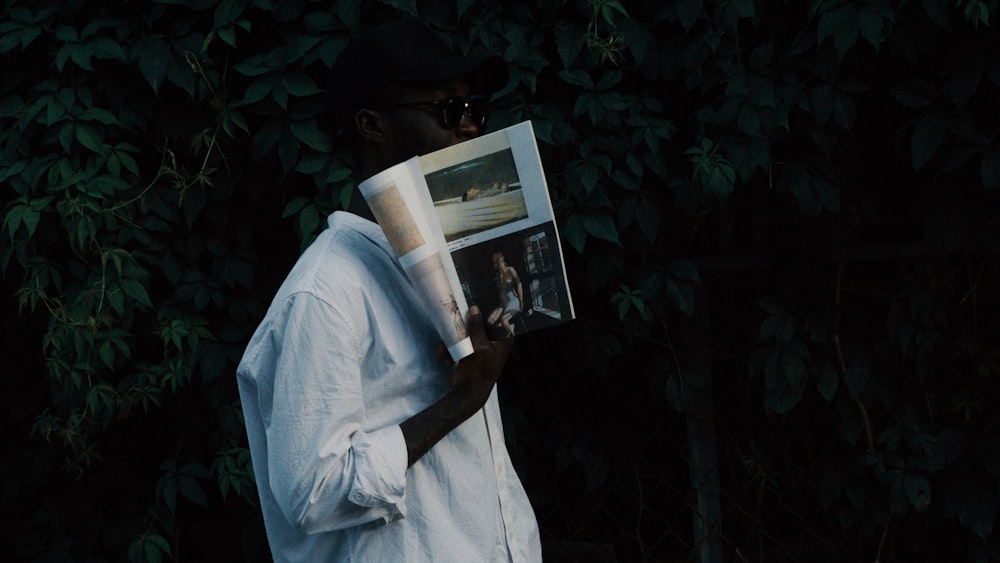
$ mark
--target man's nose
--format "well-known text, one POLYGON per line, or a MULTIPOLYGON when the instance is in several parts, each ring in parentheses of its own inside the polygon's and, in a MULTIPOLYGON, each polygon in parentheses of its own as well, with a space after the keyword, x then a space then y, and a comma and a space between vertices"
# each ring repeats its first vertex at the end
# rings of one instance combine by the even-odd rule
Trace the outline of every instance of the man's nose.
POLYGON ((463 112, 455 134, 464 140, 479 136, 483 132, 481 127, 471 119, 467 112, 463 112))

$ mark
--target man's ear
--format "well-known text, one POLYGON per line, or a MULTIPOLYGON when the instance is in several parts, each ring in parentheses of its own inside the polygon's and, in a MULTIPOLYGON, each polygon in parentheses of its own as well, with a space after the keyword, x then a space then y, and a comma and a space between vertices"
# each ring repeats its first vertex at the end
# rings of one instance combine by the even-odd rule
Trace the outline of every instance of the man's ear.
POLYGON ((384 117, 380 112, 367 109, 361 109, 356 112, 354 116, 354 123, 357 130, 362 139, 371 142, 380 143, 385 142, 386 136, 384 117))

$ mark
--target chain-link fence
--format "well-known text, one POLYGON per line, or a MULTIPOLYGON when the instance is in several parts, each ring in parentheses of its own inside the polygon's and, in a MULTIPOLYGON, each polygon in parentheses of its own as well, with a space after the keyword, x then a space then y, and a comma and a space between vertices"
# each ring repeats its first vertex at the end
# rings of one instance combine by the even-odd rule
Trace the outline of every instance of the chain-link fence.
POLYGON ((823 497, 821 481, 833 455, 863 455, 834 433, 834 408, 815 393, 807 395, 796 409, 783 415, 765 414, 760 398, 760 388, 742 372, 733 371, 721 384, 718 374, 713 388, 714 414, 706 433, 692 432, 687 419, 661 398, 657 403, 640 378, 590 381, 583 390, 563 364, 532 366, 533 385, 508 382, 510 402, 525 408, 525 427, 535 431, 529 439, 517 434, 511 448, 539 520, 546 562, 680 562, 827 563, 907 560, 892 556, 891 536, 887 541, 882 530, 842 521, 843 515, 823 497), (717 459, 712 467, 704 467, 706 456, 693 456, 692 439, 701 440, 717 459), (710 478, 691 473, 700 463, 710 478), (702 514, 703 507, 715 505, 717 512, 702 514), (587 444, 603 455, 588 453, 587 444), (697 523, 706 531, 697 537, 697 523))
POLYGON ((877 548, 858 541, 850 531, 839 524, 836 515, 820 507, 815 474, 808 458, 823 446, 810 438, 807 428, 774 428, 761 416, 760 427, 730 427, 724 415, 717 421, 718 471, 720 519, 711 525, 711 534, 696 541, 694 521, 698 518, 699 494, 713 496, 711 491, 696 491, 691 486, 689 450, 683 417, 665 411, 662 423, 648 431, 638 454, 620 462, 602 485, 583 496, 570 486, 536 506, 547 561, 620 562, 644 561, 673 562, 724 560, 742 562, 824 562, 875 561, 877 548), (790 433, 776 449, 774 432, 790 433))

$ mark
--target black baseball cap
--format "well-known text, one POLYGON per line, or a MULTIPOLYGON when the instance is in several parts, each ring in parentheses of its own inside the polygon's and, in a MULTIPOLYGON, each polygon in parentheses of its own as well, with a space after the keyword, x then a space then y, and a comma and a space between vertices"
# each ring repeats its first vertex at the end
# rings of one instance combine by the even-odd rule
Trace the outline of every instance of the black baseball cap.
POLYGON ((329 109, 335 119, 340 120, 361 107, 373 95, 393 82, 435 84, 459 78, 468 78, 474 94, 491 94, 505 86, 508 76, 507 64, 501 56, 488 53, 457 54, 451 51, 441 37, 414 18, 406 16, 367 29, 351 40, 334 64, 327 89, 329 109))

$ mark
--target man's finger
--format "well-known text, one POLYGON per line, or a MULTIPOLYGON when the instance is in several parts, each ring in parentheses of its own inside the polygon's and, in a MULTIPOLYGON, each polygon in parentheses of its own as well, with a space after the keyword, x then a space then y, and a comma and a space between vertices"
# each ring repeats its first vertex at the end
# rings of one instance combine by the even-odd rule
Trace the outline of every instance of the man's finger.
POLYGON ((486 334, 485 326, 480 309, 476 305, 472 305, 468 310, 467 319, 467 325, 470 338, 473 344, 474 348, 481 348, 487 345, 489 341, 486 334))
POLYGON ((513 344, 513 337, 507 337, 500 340, 490 341, 490 345, 493 347, 494 351, 500 353, 505 357, 508 355, 511 348, 513 344))
POLYGON ((436 355, 443 361, 446 366, 454 365, 454 361, 451 356, 445 344, 441 343, 437 345, 435 351, 436 355))

